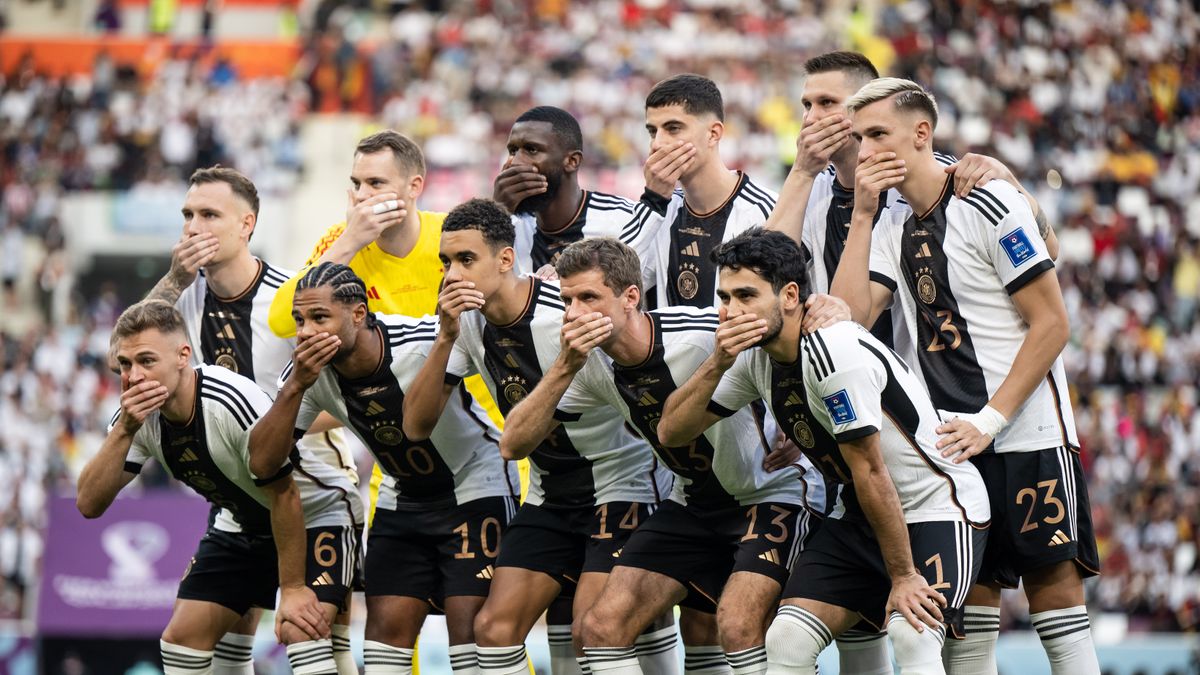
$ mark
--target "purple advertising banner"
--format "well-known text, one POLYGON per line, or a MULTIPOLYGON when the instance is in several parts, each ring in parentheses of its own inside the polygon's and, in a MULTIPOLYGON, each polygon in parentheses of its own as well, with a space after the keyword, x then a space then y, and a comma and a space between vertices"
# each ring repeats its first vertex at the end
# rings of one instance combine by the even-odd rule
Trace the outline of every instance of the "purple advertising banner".
POLYGON ((51 498, 37 621, 39 632, 46 636, 83 635, 158 636, 169 620, 178 584, 207 525, 208 503, 188 495, 163 493, 116 500, 101 518, 88 521, 76 510, 74 497, 51 498))

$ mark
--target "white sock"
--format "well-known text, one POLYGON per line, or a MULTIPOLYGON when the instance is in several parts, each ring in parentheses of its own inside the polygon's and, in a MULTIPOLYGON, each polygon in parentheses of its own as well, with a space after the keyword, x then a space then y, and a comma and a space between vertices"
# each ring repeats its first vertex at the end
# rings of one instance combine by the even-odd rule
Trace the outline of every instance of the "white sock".
POLYGON ((255 636, 236 633, 228 633, 221 638, 215 647, 212 663, 214 675, 254 675, 252 654, 255 636))
POLYGON ((456 675, 479 675, 479 666, 475 643, 466 643, 468 644, 455 645, 449 646, 449 656, 452 672, 456 675))
POLYGON ((547 624, 549 651, 552 675, 582 675, 575 652, 572 637, 572 624, 547 624))
POLYGON ((1040 638, 1049 659, 1052 675, 1088 675, 1099 674, 1100 670, 1090 629, 1090 623, 1085 606, 1081 606, 1052 610, 1031 614, 1030 619, 1040 638))
POLYGON ((414 650, 394 647, 385 643, 367 640, 364 644, 365 675, 411 675, 414 655, 414 650))
POLYGON ((321 639, 305 641, 288 645, 286 649, 287 656, 294 675, 337 675, 337 666, 333 656, 331 639, 321 639))
POLYGON ((199 650, 172 644, 160 639, 160 652, 164 669, 164 675, 212 675, 212 669, 213 651, 199 650))
POLYGON ((899 613, 893 612, 888 622, 887 631, 901 675, 945 675, 945 669, 942 660, 942 651, 944 640, 944 627, 933 629, 926 626, 920 632, 915 628, 899 613))
POLYGON ((731 675, 732 671, 725 657, 723 649, 716 645, 692 646, 684 645, 684 669, 685 675, 731 675))
POLYGON ((943 650, 943 659, 948 675, 993 675, 997 672, 996 651, 1000 619, 1000 607, 965 605, 964 610, 964 622, 965 636, 962 640, 948 639, 943 650))
POLYGON ((595 675, 605 674, 612 675, 643 675, 638 661, 635 647, 629 647, 588 647, 584 648, 590 668, 595 675))
POLYGON ((638 636, 635 643, 636 654, 644 675, 679 675, 679 662, 677 650, 678 636, 677 625, 673 624, 657 630, 645 632, 638 636))
POLYGON ((332 648, 334 660, 337 666, 339 675, 358 675, 357 665, 351 650, 350 631, 349 625, 335 624, 331 627, 332 637, 332 648))
POLYGON ((890 675, 894 674, 886 633, 870 633, 853 629, 843 633, 836 638, 836 643, 839 654, 839 672, 861 675, 890 675))
POLYGON ((732 669, 733 675, 765 675, 767 668, 767 659, 765 644, 739 651, 726 653, 726 658, 732 669))
POLYGON ((583 675, 592 675, 592 672, 589 664, 588 664, 586 656, 582 656, 576 658, 580 673, 583 675))
POLYGON ((520 675, 528 673, 527 657, 524 644, 506 647, 477 647, 479 670, 480 675, 520 675))
POLYGON ((816 675, 818 655, 834 640, 831 631, 820 619, 810 612, 794 605, 782 605, 766 634, 766 644, 769 675, 816 675))

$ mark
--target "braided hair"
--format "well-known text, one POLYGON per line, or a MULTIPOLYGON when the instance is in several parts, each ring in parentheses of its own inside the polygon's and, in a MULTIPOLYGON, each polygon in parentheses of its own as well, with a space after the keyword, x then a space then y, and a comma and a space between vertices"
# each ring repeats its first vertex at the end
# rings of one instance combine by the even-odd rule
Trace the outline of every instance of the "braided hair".
MULTIPOLYGON (((367 289, 362 279, 348 266, 331 262, 323 262, 309 269, 296 284, 296 291, 329 286, 333 299, 344 305, 353 306, 359 303, 368 304, 367 289)), ((375 326, 376 319, 373 312, 367 311, 367 327, 375 326)))

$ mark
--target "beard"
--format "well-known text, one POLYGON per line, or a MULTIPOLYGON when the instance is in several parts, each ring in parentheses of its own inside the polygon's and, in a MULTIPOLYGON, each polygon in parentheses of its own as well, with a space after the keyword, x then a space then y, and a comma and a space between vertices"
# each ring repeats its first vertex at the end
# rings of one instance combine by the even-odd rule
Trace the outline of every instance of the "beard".
POLYGON ((773 310, 772 314, 768 319, 768 323, 767 332, 763 335, 755 346, 765 347, 778 338, 781 333, 783 325, 781 309, 777 305, 773 310))
POLYGON ((520 215, 538 215, 550 205, 558 194, 564 179, 562 170, 546 174, 547 187, 545 192, 525 198, 516 208, 516 213, 520 215))

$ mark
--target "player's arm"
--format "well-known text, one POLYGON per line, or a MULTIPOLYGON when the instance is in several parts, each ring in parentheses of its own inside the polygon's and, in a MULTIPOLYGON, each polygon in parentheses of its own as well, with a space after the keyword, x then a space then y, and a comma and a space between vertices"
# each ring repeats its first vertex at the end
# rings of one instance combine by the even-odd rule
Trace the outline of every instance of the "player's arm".
POLYGON ((877 539, 892 586, 887 605, 888 610, 900 612, 919 632, 923 623, 937 630, 943 618, 939 608, 946 605, 945 597, 930 587, 924 577, 918 573, 913 563, 907 528, 899 498, 882 456, 879 431, 858 438, 839 442, 839 448, 849 468, 859 503, 877 539))
POLYGON ((994 178, 1010 183, 1022 194, 1035 216, 1039 234, 1046 244, 1047 250, 1052 260, 1058 260, 1059 244, 1056 233, 1051 226, 1045 213, 1036 199, 1021 183, 1007 166, 998 159, 985 155, 974 153, 967 153, 957 163, 945 167, 945 172, 954 176, 954 193, 960 198, 964 197, 976 187, 983 187, 994 178))
POLYGON ((193 235, 184 235, 172 249, 171 266, 167 273, 159 280, 146 297, 147 300, 155 299, 164 301, 172 305, 176 303, 183 291, 194 282, 200 269, 211 261, 218 251, 219 245, 216 236, 210 233, 201 233, 193 235))
POLYGON ((785 180, 774 209, 763 227, 784 232, 801 245, 802 226, 815 179, 828 165, 833 154, 850 141, 851 124, 842 114, 828 116, 813 124, 804 126, 796 141, 797 157, 785 180))
POLYGON ((98 452, 83 468, 77 482, 77 508, 85 518, 97 518, 104 514, 119 492, 137 475, 126 469, 126 463, 136 435, 148 416, 164 404, 168 396, 166 388, 155 381, 145 381, 128 388, 121 396, 121 410, 118 417, 98 452))
POLYGON ((510 460, 526 458, 560 423, 555 417, 555 409, 576 375, 586 364, 590 352, 608 337, 613 329, 611 319, 593 311, 563 324, 560 335, 561 349, 557 358, 535 387, 506 417, 505 426, 500 443, 501 456, 510 460))
POLYGON ((944 434, 937 444, 944 457, 954 457, 954 462, 959 463, 985 450, 1038 386, 1044 380, 1069 339, 1069 321, 1056 274, 1051 267, 1011 295, 1019 314, 1029 328, 1007 376, 985 408, 975 414, 959 416, 940 426, 938 432, 944 434))
POLYGON ((482 309, 484 302, 484 297, 471 281, 459 280, 444 285, 439 294, 438 305, 439 326, 437 335, 422 367, 405 392, 402 427, 404 434, 411 440, 418 441, 430 438, 457 383, 447 382, 449 363, 461 330, 460 318, 464 312, 482 309))
MULTIPOLYGON (((690 443, 725 415, 719 414, 711 408, 716 401, 714 395, 726 374, 734 365, 739 354, 757 344, 767 329, 767 322, 752 314, 743 314, 730 320, 723 305, 719 310, 720 323, 715 335, 715 347, 712 353, 682 386, 675 390, 667 399, 657 430, 660 444, 669 447, 678 447, 690 443)), ((750 393, 730 405, 728 411, 735 411, 758 396, 750 393)), ((719 397, 723 405, 729 398, 719 397)))
POLYGON ((280 600, 276 618, 277 633, 279 624, 286 622, 296 626, 311 639, 315 640, 330 637, 330 628, 317 597, 305 583, 306 553, 306 531, 299 490, 289 473, 260 487, 268 494, 272 532, 277 552, 280 587, 280 600))
POLYGON ((855 202, 845 248, 830 288, 830 294, 842 298, 849 306, 853 319, 864 326, 871 327, 885 308, 891 304, 893 289, 870 278, 872 230, 881 195, 901 182, 905 171, 902 162, 896 159, 894 153, 876 153, 858 166, 855 176, 855 202))
POLYGON ((305 393, 316 381, 322 369, 335 355, 340 341, 337 336, 326 333, 319 333, 309 338, 298 342, 294 354, 290 373, 285 372, 285 378, 271 406, 251 430, 249 440, 251 472, 255 475, 272 475, 287 459, 294 444, 297 421, 305 393))

